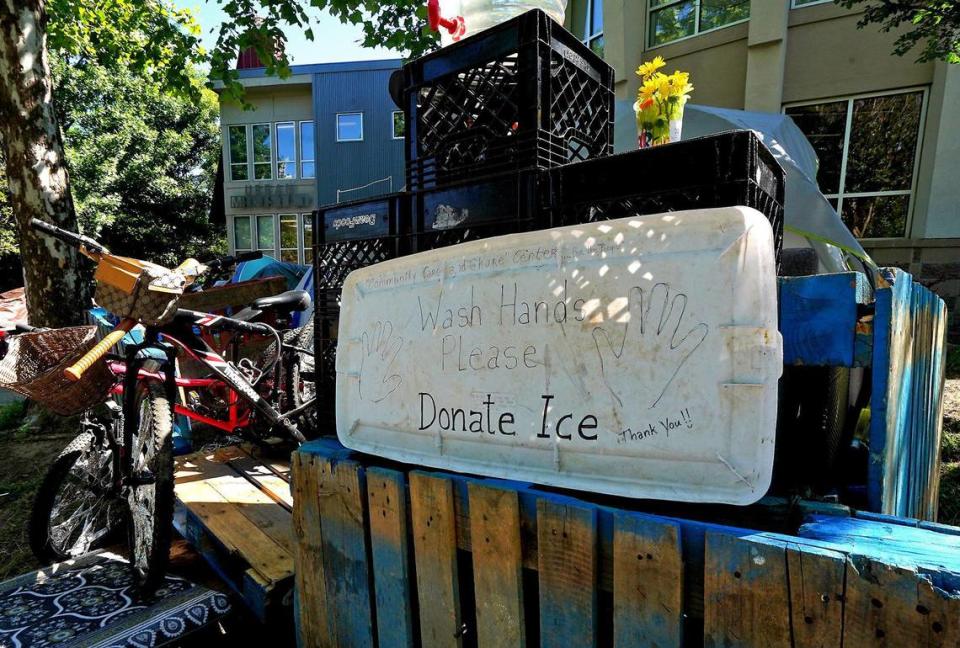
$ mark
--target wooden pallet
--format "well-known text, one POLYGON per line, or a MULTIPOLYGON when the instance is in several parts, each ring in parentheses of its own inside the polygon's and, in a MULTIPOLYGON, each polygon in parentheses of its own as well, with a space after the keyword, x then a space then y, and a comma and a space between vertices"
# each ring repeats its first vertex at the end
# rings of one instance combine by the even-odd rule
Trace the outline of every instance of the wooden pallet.
POLYGON ((383 465, 327 440, 304 444, 292 460, 295 496, 297 629, 300 646, 386 647, 629 646, 724 646, 750 648, 774 646, 958 646, 960 640, 960 529, 878 516, 819 518, 800 535, 783 535, 616 508, 518 483, 383 465))
POLYGON ((293 503, 290 487, 290 462, 259 458, 251 448, 229 447, 210 453, 200 452, 178 458, 176 464, 176 498, 175 527, 203 556, 220 577, 241 597, 260 621, 265 623, 286 622, 291 618, 294 554, 295 549, 291 524, 293 503))

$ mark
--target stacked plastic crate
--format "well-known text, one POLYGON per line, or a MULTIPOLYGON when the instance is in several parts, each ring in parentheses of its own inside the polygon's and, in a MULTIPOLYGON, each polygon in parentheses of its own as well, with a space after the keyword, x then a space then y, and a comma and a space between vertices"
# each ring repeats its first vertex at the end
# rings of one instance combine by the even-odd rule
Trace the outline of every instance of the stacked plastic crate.
POLYGON ((317 211, 314 227, 317 301, 318 394, 332 418, 339 295, 344 278, 354 269, 400 256, 488 237, 597 220, 697 208, 743 205, 756 208, 770 219, 779 240, 782 236, 784 183, 782 170, 753 132, 739 131, 612 156, 615 71, 542 11, 533 11, 405 65, 390 83, 395 99, 405 112, 407 128, 405 136, 407 191, 374 199, 328 206, 317 211))
POLYGON ((550 205, 555 201, 549 169, 612 153, 614 70, 542 11, 533 11, 406 65, 394 81, 398 103, 404 110, 408 127, 405 137, 408 191, 370 200, 320 208, 314 228, 317 298, 318 391, 325 403, 332 403, 340 288, 346 275, 356 268, 411 253, 497 235, 551 226, 550 205))

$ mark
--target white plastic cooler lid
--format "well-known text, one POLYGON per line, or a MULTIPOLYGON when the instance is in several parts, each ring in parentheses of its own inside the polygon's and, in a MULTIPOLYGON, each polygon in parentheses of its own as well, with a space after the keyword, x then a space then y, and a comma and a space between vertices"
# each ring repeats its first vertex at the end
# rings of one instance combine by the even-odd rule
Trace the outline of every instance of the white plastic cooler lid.
POLYGON ((636 498, 748 504, 765 495, 771 479, 777 411, 777 381, 782 371, 782 343, 778 328, 773 231, 764 216, 751 208, 733 207, 644 216, 513 235, 467 243, 385 262, 351 273, 344 284, 337 356, 337 431, 346 447, 412 464, 636 498))

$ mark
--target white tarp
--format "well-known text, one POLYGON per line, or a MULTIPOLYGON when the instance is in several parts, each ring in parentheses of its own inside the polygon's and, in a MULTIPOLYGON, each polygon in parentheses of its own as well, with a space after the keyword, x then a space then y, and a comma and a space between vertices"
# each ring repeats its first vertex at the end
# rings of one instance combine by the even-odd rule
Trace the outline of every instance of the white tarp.
MULTIPOLYGON (((872 266, 872 262, 858 241, 844 224, 837 213, 820 191, 816 182, 818 162, 814 149, 790 117, 782 114, 753 112, 688 104, 684 113, 682 139, 689 139, 735 129, 753 130, 769 149, 784 169, 786 178, 785 213, 786 247, 798 247, 790 241, 802 236, 817 251, 822 271, 832 272, 846 269, 841 250, 872 266)), ((631 150, 636 148, 636 124, 631 102, 618 101, 616 106, 615 147, 616 152, 631 150)))

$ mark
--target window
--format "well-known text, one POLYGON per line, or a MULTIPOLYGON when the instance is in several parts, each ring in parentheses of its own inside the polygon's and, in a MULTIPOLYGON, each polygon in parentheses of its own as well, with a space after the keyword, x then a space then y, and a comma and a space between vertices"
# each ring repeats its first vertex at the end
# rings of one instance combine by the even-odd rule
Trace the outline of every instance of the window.
POLYGON ((276 123, 277 159, 277 170, 276 177, 279 179, 291 179, 296 178, 296 141, 295 124, 292 122, 276 123))
POLYGON ((230 165, 230 179, 234 181, 249 180, 247 140, 247 131, 246 126, 240 125, 238 126, 230 126, 228 129, 230 165))
POLYGON ((264 252, 265 254, 276 258, 275 231, 274 227, 275 219, 272 214, 256 216, 257 231, 256 235, 257 247, 256 249, 264 252))
POLYGON ((788 106, 784 110, 809 139, 819 158, 817 180, 821 190, 835 207, 855 236, 863 238, 906 237, 915 188, 915 173, 926 94, 922 89, 871 96, 862 96, 811 104, 788 106))
POLYGON ((300 247, 299 243, 298 218, 297 214, 282 214, 279 216, 280 222, 280 260, 286 262, 299 263, 299 251, 300 247))
POLYGON ((252 235, 251 218, 248 216, 235 216, 233 220, 234 226, 234 250, 239 252, 252 250, 252 235))
POLYGON ((602 57, 604 53, 603 20, 603 0, 576 0, 571 6, 571 26, 574 34, 597 54, 602 57))
POLYGON ((750 0, 648 0, 649 47, 653 47, 730 25, 749 19, 750 0))
POLYGON ((313 264, 313 228, 312 213, 301 214, 302 220, 304 257, 304 264, 313 264))
POLYGON ((403 139, 405 134, 405 114, 401 111, 392 111, 392 135, 393 139, 403 139))
POLYGON ((315 178, 315 151, 314 128, 314 122, 310 121, 300 122, 300 153, 301 157, 300 178, 309 179, 315 178))
POLYGON ((272 179, 272 145, 271 128, 270 124, 256 124, 252 126, 252 144, 254 168, 254 179, 259 180, 267 179, 272 179))
POLYGON ((792 0, 790 5, 794 8, 797 8, 816 4, 833 3, 835 0, 792 0))
POLYGON ((363 113, 343 113, 336 115, 337 142, 354 142, 363 140, 363 113))

